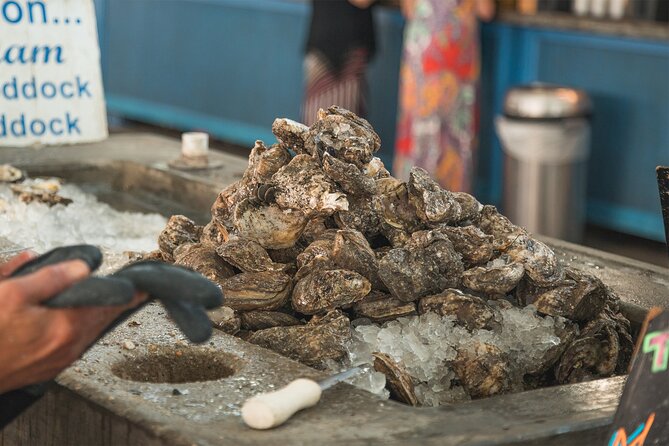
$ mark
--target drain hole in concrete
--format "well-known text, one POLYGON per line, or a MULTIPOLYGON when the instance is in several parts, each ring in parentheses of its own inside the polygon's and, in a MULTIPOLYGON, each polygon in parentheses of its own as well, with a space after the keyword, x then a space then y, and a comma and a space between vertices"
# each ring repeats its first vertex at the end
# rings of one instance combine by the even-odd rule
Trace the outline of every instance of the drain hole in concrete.
POLYGON ((120 378, 133 381, 157 383, 179 383, 217 380, 231 376, 236 372, 240 361, 238 357, 226 353, 207 350, 169 349, 126 359, 117 363, 112 366, 112 373, 120 378))

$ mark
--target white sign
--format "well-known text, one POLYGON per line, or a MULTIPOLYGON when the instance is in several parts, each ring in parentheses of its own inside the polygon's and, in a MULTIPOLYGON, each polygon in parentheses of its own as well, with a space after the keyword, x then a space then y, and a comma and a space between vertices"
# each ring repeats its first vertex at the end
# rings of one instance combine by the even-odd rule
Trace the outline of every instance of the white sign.
POLYGON ((0 146, 18 146, 86 142, 102 140, 107 137, 107 124, 100 65, 100 56, 93 0, 0 0, 0 146))

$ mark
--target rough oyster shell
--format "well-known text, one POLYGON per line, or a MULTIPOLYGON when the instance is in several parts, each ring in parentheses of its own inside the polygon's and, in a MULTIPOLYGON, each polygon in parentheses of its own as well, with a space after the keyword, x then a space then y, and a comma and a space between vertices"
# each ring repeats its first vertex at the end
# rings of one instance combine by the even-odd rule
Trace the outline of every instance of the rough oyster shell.
POLYGON ((511 223, 508 218, 499 213, 495 207, 490 205, 484 205, 479 213, 475 224, 485 233, 493 236, 493 244, 495 249, 499 251, 504 251, 520 236, 527 235, 527 232, 522 228, 511 223))
POLYGON ((577 339, 570 344, 563 354, 555 370, 557 381, 562 384, 580 382, 610 376, 615 372, 618 366, 620 351, 620 343, 615 322, 608 318, 598 318, 588 323, 583 329, 577 339))
POLYGON ((469 194, 464 192, 451 192, 452 196, 459 204, 461 208, 460 218, 459 222, 466 221, 470 222, 478 220, 479 215, 480 211, 482 210, 483 206, 476 198, 469 194))
POLYGON ((371 161, 363 167, 362 172, 367 176, 376 180, 382 178, 390 177, 390 173, 389 173, 381 159, 377 157, 373 157, 371 161))
POLYGON ((291 156, 287 149, 279 145, 274 145, 267 148, 261 140, 256 141, 250 157, 251 162, 248 173, 251 177, 252 182, 256 184, 262 184, 270 181, 272 177, 279 169, 288 164, 291 160, 291 156))
POLYGON ((290 276, 280 272, 276 272, 264 271, 266 272, 244 273, 238 274, 227 279, 223 282, 222 287, 225 298, 226 305, 235 310, 249 311, 258 309, 267 310, 274 310, 280 308, 287 302, 290 295, 292 281, 290 276))
POLYGON ((297 154, 305 153, 304 144, 309 128, 303 124, 287 118, 276 118, 272 125, 272 131, 273 133, 284 147, 294 151, 297 154))
POLYGON ((561 316, 576 321, 582 321, 591 320, 603 310, 609 299, 607 289, 599 279, 593 276, 571 268, 566 268, 566 277, 556 286, 548 288, 538 286, 531 280, 522 281, 516 293, 516 297, 521 305, 534 305, 539 313, 552 316, 561 316))
POLYGON ((376 184, 374 179, 364 174, 356 165, 342 161, 326 153, 325 153, 322 160, 323 170, 345 193, 353 195, 371 195, 375 193, 376 189, 376 184))
POLYGON ((455 372, 466 391, 473 399, 491 396, 509 391, 511 387, 511 381, 509 373, 510 365, 505 357, 499 349, 491 344, 477 343, 467 348, 460 349, 452 365, 455 372))
POLYGON ((25 203, 39 202, 47 205, 50 207, 60 204, 66 206, 72 203, 71 199, 62 196, 57 193, 59 186, 55 191, 44 187, 39 183, 30 185, 22 184, 12 184, 10 187, 14 195, 21 201, 25 203))
POLYGON ((186 243, 198 243, 202 232, 202 228, 196 225, 194 221, 182 215, 173 215, 168 221, 165 227, 158 238, 158 244, 165 260, 170 262, 174 261, 173 251, 179 246, 186 243))
POLYGON ((378 372, 383 373, 386 377, 386 386, 389 390, 392 398, 396 400, 412 406, 418 406, 419 404, 415 391, 413 380, 403 367, 402 367, 387 354, 378 352, 372 353, 374 360, 374 369, 378 372))
POLYGON ((274 263, 265 249, 258 242, 241 237, 237 237, 217 247, 215 252, 227 262, 243 272, 281 271, 285 272, 288 265, 274 263))
POLYGON ((207 314, 214 327, 228 334, 233 335, 237 334, 241 328, 241 319, 231 307, 223 306, 216 309, 207 311, 207 314))
POLYGON ((295 286, 292 295, 292 305, 295 310, 303 314, 315 314, 341 307, 359 301, 371 291, 371 283, 361 275, 355 272, 341 269, 335 269, 315 271, 298 281, 295 286))
POLYGON ((442 225, 437 228, 438 231, 445 234, 453 244, 456 251, 461 255, 464 262, 469 265, 475 265, 487 262, 492 258, 494 251, 492 242, 493 237, 484 233, 478 228, 472 225, 461 227, 454 227, 442 225))
POLYGON ((255 310, 257 311, 244 312, 240 314, 241 320, 241 324, 244 329, 255 331, 275 327, 301 325, 301 323, 298 319, 291 315, 283 312, 273 311, 267 311, 255 310))
POLYGON ((369 280, 373 288, 377 289, 386 290, 385 286, 378 275, 378 263, 375 254, 363 234, 357 231, 351 230, 341 230, 336 233, 332 246, 330 257, 340 268, 345 268, 359 273, 369 280))
POLYGON ((423 222, 432 224, 441 222, 452 223, 459 221, 461 217, 462 210, 460 205, 450 192, 440 187, 438 183, 429 176, 428 172, 421 168, 417 167, 413 167, 409 174, 409 179, 407 186, 409 200, 416 209, 416 214, 423 222))
POLYGON ((227 240, 227 230, 224 235, 219 229, 215 221, 211 220, 208 224, 203 227, 202 233, 200 237, 200 242, 217 246, 223 243, 227 240))
POLYGON ((198 243, 187 243, 179 246, 174 250, 173 255, 176 264, 189 268, 201 274, 213 282, 220 285, 228 278, 233 276, 235 272, 232 267, 217 255, 214 245, 198 243))
POLYGON ((380 139, 369 123, 364 119, 347 110, 336 106, 332 106, 326 110, 321 109, 318 113, 318 119, 310 129, 305 140, 305 148, 308 153, 320 156, 324 151, 341 160, 355 165, 362 168, 372 160, 373 154, 380 149, 380 139))
POLYGON ((377 236, 381 231, 381 219, 374 205, 374 198, 371 196, 348 196, 349 210, 337 212, 334 217, 337 226, 341 229, 347 229, 356 230, 364 234, 367 238, 371 239, 377 236))
POLYGON ((0 164, 0 183, 14 183, 19 182, 25 179, 26 175, 23 171, 9 164, 0 164))
POLYGON ((462 283, 468 288, 472 290, 491 295, 504 295, 514 289, 523 277, 525 270, 522 264, 505 259, 505 263, 501 265, 497 265, 494 261, 485 266, 472 268, 465 271, 462 275, 462 283))
POLYGON ((229 233, 234 230, 234 216, 237 205, 245 199, 251 197, 251 190, 244 180, 241 180, 228 186, 221 191, 212 205, 211 210, 212 220, 219 230, 220 236, 223 240, 227 240, 229 233))
POLYGON ((379 291, 372 290, 366 297, 353 305, 352 310, 357 318, 366 318, 377 323, 381 323, 401 317, 416 315, 416 305, 412 302, 404 302, 386 293, 379 291))
POLYGON ((328 314, 326 318, 314 318, 307 325, 299 326, 275 327, 255 332, 247 340, 252 343, 269 349, 310 366, 318 368, 323 368, 327 360, 339 361, 347 355, 345 346, 351 337, 349 319, 337 310, 328 314))
POLYGON ((536 283, 540 285, 547 285, 554 284, 560 281, 564 278, 564 271, 555 253, 545 244, 526 235, 521 235, 512 243, 506 251, 507 255, 514 260, 523 264, 528 276, 536 283))
POLYGON ((457 286, 463 271, 463 266, 459 256, 446 236, 435 231, 420 231, 413 234, 404 247, 391 249, 379 262, 379 276, 392 295, 406 302, 415 300, 457 286))
POLYGON ((381 230, 390 240, 393 235, 391 228, 409 234, 423 228, 423 222, 418 218, 416 208, 410 200, 406 184, 390 178, 377 180, 377 186, 379 193, 373 197, 373 203, 374 209, 381 219, 381 230))
POLYGON ((264 205, 253 203, 246 198, 236 206, 234 218, 234 226, 240 235, 257 242, 264 248, 273 249, 289 248, 294 245, 301 235, 308 221, 304 214, 296 210, 283 210, 275 205, 264 205))
POLYGON ((481 329, 492 329, 499 326, 494 309, 484 301, 478 297, 463 293, 459 290, 455 289, 448 289, 439 294, 422 298, 419 303, 418 308, 419 315, 431 311, 443 316, 453 316, 459 324, 465 326, 468 330, 481 329))

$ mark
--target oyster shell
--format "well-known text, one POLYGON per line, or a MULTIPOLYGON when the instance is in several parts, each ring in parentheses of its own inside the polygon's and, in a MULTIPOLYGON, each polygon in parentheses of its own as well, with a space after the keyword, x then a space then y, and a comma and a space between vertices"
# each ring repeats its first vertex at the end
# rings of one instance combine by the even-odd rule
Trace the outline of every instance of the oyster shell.
POLYGON ((507 255, 516 261, 522 263, 529 277, 536 283, 540 285, 548 285, 556 283, 560 281, 564 278, 564 271, 558 260, 556 254, 545 244, 526 235, 521 235, 514 241, 506 251, 507 255))
POLYGON ((318 368, 324 368, 326 361, 330 360, 339 361, 347 355, 345 344, 351 340, 350 324, 348 318, 338 311, 332 311, 324 318, 314 318, 305 325, 299 326, 287 326, 270 328, 253 333, 247 340, 252 343, 269 349, 307 365, 318 368))
POLYGON ((378 275, 378 263, 375 254, 363 234, 357 231, 351 230, 341 230, 336 232, 331 251, 330 258, 341 268, 345 268, 359 273, 369 280, 373 288, 377 289, 386 290, 385 286, 378 275))
POLYGON ((221 191, 212 205, 211 210, 212 220, 220 232, 220 236, 223 240, 227 240, 229 233, 234 231, 234 216, 237 205, 245 199, 251 197, 251 190, 246 180, 241 180, 228 186, 221 191))
POLYGON ((457 200, 453 197, 452 193, 440 187, 438 183, 429 176, 428 172, 421 168, 417 167, 413 167, 409 174, 409 179, 407 186, 409 200, 415 208, 417 216, 424 222, 433 224, 442 222, 453 223, 460 220, 462 211, 461 207, 457 200))
POLYGON ((376 371, 382 373, 386 376, 386 386, 389 390, 392 398, 396 400, 412 406, 418 406, 419 404, 415 391, 413 380, 403 367, 402 367, 387 354, 378 352, 372 353, 374 360, 373 364, 376 371))
POLYGON ((419 315, 431 311, 443 316, 451 316, 455 317, 458 324, 465 326, 468 330, 481 329, 492 329, 499 326, 494 309, 479 297, 463 293, 456 289, 448 289, 439 294, 422 298, 419 303, 418 308, 419 315))
POLYGON ((215 251, 219 256, 227 262, 243 272, 281 271, 285 272, 288 266, 284 264, 274 263, 265 249, 258 242, 241 237, 237 237, 217 247, 215 251))
POLYGON ((341 307, 359 301, 371 291, 371 283, 361 275, 355 272, 341 269, 314 271, 298 281, 295 286, 292 295, 292 305, 295 310, 303 314, 315 314, 341 307))
POLYGON ((458 285, 463 271, 463 266, 459 256, 455 251, 452 244, 445 235, 435 231, 420 231, 414 233, 404 247, 391 249, 379 262, 379 276, 392 295, 406 302, 413 301, 418 299, 458 285))
POLYGON ((577 339, 570 344, 562 355, 555 371, 557 381, 562 384, 580 382, 610 376, 617 370, 620 351, 620 344, 615 322, 608 318, 602 317, 589 322, 583 329, 577 339))
POLYGON ((376 189, 376 184, 374 179, 364 174, 356 165, 342 161, 326 153, 325 153, 322 160, 323 170, 345 193, 353 195, 371 195, 375 193, 376 189))
POLYGON ((207 314, 214 327, 228 334, 233 335, 237 334, 241 328, 241 319, 231 307, 223 306, 216 309, 207 311, 207 314))
POLYGON ((305 153, 305 139, 309 131, 309 128, 303 124, 287 118, 276 118, 272 125, 272 131, 282 145, 286 148, 292 150, 297 154, 305 153))
POLYGON ((375 180, 382 178, 390 177, 391 176, 381 159, 377 157, 373 157, 371 161, 362 168, 362 172, 367 176, 375 180))
POLYGON ((462 274, 462 283, 469 289, 491 295, 504 295, 514 289, 523 277, 525 270, 521 263, 511 261, 507 258, 501 257, 484 266, 475 267, 467 270, 462 274), (505 263, 497 265, 496 261, 501 259, 505 263))
POLYGON ((312 218, 316 216, 326 216, 331 215, 335 212, 348 209, 348 202, 344 193, 340 192, 333 181, 327 177, 317 161, 309 155, 302 154, 295 157, 285 166, 280 169, 272 178, 271 184, 274 189, 274 200, 282 209, 294 209, 305 213, 307 217, 312 218))
POLYGON ((591 320, 603 310, 609 299, 607 289, 598 278, 571 268, 566 268, 566 277, 556 286, 547 288, 537 286, 532 280, 525 280, 519 285, 516 296, 521 305, 534 305, 539 313, 552 316, 561 316, 576 321, 584 321, 591 320))
POLYGON ((176 247, 173 253, 174 263, 191 269, 201 274, 213 282, 220 285, 228 278, 233 276, 235 272, 231 266, 218 256, 216 255, 216 251, 213 245, 198 243, 186 243, 176 247))
POLYGON ((290 295, 292 281, 289 275, 279 272, 264 271, 266 272, 244 273, 238 274, 227 279, 222 284, 222 288, 225 298, 226 305, 235 310, 247 311, 259 309, 266 310, 274 310, 280 308, 287 302, 290 295))
POLYGON ((321 109, 318 113, 318 119, 310 129, 305 140, 305 148, 308 153, 320 156, 324 151, 341 160, 355 165, 362 168, 372 160, 373 154, 379 150, 381 142, 379 137, 373 129, 369 122, 349 111, 333 105, 326 110, 321 109))
POLYGON ((381 224, 381 231, 390 241, 394 234, 392 229, 406 233, 408 235, 424 227, 423 222, 418 218, 416 208, 409 198, 408 188, 406 184, 400 182, 393 178, 385 178, 377 181, 377 186, 379 193, 373 197, 373 203, 374 209, 380 218, 381 224))
POLYGON ((454 227, 442 225, 437 228, 438 231, 446 235, 453 244, 454 248, 462 257, 463 261, 468 265, 476 265, 487 262, 492 258, 494 251, 492 242, 493 237, 484 233, 478 228, 472 225, 460 227, 454 227))
POLYGON ((279 145, 274 145, 267 148, 261 140, 256 141, 250 157, 253 163, 250 163, 248 175, 250 175, 252 182, 256 184, 263 184, 271 181, 272 177, 279 169, 288 164, 291 160, 291 156, 287 149, 279 145))
POLYGON ((491 396, 509 391, 511 387, 511 381, 509 373, 510 365, 505 357, 499 349, 493 345, 479 342, 467 348, 460 349, 452 365, 459 380, 468 393, 473 399, 491 396))
POLYGON ((339 211, 333 216, 337 226, 341 229, 347 229, 356 230, 364 234, 367 238, 371 239, 377 236, 381 231, 381 219, 374 205, 374 198, 371 196, 348 196, 349 209, 345 211, 339 211))
POLYGON ((57 193, 59 186, 54 190, 52 190, 48 187, 44 187, 43 183, 36 183, 29 185, 23 184, 12 184, 10 187, 14 195, 21 201, 25 203, 39 202, 47 205, 50 207, 60 204, 66 206, 72 203, 71 199, 62 196, 57 193))
POLYGON ((0 164, 0 183, 14 183, 19 182, 25 179, 26 175, 23 171, 9 164, 0 164))
POLYGON ((416 305, 412 302, 404 302, 386 293, 379 291, 372 290, 367 296, 357 303, 353 304, 352 310, 356 318, 366 318, 377 323, 381 323, 401 317, 416 315, 416 305))
POLYGON ((320 256, 322 257, 331 258, 334 245, 334 241, 337 230, 328 230, 323 232, 319 238, 307 246, 297 257, 297 265, 299 269, 307 265, 315 258, 320 256))
POLYGON ((165 227, 158 238, 158 244, 165 260, 170 262, 174 262, 173 252, 179 246, 186 243, 197 243, 202 233, 202 228, 196 225, 194 221, 182 215, 173 215, 168 221, 165 227))
POLYGON ((500 214, 494 206, 488 205, 484 205, 479 213, 478 218, 475 223, 483 232, 493 236, 493 244, 495 249, 499 251, 504 251, 520 236, 527 235, 527 232, 522 228, 511 223, 508 218, 500 214))
POLYGON ((476 221, 479 216, 479 212, 482 210, 483 206, 476 198, 469 194, 464 192, 451 192, 452 196, 459 204, 461 208, 460 218, 459 222, 465 221, 469 222, 476 221))
POLYGON ((302 325, 298 319, 291 315, 283 312, 273 311, 265 311, 257 310, 255 311, 244 312, 240 314, 242 327, 247 330, 257 331, 273 327, 302 325))
POLYGON ((301 235, 308 221, 302 212, 295 210, 283 210, 275 205, 265 205, 253 203, 249 199, 245 199, 235 207, 234 226, 240 235, 257 242, 264 248, 273 249, 289 248, 294 245, 301 235))
POLYGON ((211 220, 208 224, 203 227, 202 233, 200 237, 200 242, 217 246, 223 243, 227 240, 227 230, 224 235, 219 229, 215 221, 211 220))

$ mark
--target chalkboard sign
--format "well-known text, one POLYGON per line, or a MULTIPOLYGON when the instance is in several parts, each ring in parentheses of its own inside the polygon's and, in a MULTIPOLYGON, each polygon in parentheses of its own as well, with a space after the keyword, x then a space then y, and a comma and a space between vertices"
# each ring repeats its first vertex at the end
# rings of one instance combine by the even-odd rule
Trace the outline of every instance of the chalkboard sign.
POLYGON ((655 308, 651 310, 641 331, 634 358, 608 440, 607 446, 665 446, 669 444, 669 312, 655 308))

